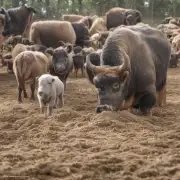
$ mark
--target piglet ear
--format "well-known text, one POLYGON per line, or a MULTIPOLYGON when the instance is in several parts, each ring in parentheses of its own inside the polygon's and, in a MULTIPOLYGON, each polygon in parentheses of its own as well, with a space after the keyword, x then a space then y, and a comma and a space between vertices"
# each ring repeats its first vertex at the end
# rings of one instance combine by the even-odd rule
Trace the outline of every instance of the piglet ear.
POLYGON ((56 79, 52 78, 52 82, 56 81, 54 80, 56 79))
POLYGON ((71 53, 73 50, 73 46, 70 44, 68 44, 65 49, 66 49, 67 53, 71 53))

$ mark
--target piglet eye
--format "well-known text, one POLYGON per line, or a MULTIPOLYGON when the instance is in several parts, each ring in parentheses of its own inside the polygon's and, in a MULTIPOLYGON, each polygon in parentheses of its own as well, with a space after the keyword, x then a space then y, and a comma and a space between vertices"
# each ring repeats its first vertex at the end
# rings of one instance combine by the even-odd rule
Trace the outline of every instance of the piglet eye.
POLYGON ((114 83, 112 86, 113 89, 118 89, 120 87, 118 83, 114 83))

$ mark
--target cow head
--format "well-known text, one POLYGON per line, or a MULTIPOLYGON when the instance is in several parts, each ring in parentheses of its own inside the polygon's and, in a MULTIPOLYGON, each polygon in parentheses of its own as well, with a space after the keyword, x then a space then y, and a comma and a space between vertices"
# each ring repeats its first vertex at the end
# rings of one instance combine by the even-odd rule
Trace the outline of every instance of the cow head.
POLYGON ((27 5, 23 5, 22 7, 27 8, 29 12, 37 13, 36 12, 36 11, 33 7, 29 6, 29 8, 27 5))
POLYGON ((123 102, 125 98, 127 92, 126 91, 128 85, 130 73, 130 63, 128 55, 124 52, 122 52, 122 56, 123 64, 119 66, 109 67, 100 66, 96 66, 91 63, 91 54, 87 55, 86 62, 86 68, 90 69, 94 74, 95 76, 93 80, 95 86, 98 90, 99 104, 97 108, 96 107, 96 112, 98 113, 104 110, 111 110, 116 111, 119 109, 123 102))
POLYGON ((62 46, 59 47, 55 49, 49 48, 46 50, 46 53, 49 53, 52 57, 52 64, 55 72, 59 74, 63 74, 65 73, 67 69, 69 64, 69 60, 73 60, 72 59, 73 46, 71 44, 67 43, 66 45, 62 46))
POLYGON ((125 20, 124 24, 127 25, 135 25, 140 22, 142 22, 142 15, 139 11, 131 9, 130 9, 126 11, 125 14, 125 20))

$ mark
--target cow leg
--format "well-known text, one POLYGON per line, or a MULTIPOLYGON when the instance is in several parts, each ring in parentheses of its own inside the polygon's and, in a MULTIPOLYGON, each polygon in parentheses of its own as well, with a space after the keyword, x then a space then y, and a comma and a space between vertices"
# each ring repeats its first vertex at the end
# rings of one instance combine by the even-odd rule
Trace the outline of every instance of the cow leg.
POLYGON ((59 108, 61 108, 65 105, 64 104, 63 94, 60 94, 59 99, 59 108))
POLYGON ((75 75, 77 79, 78 69, 75 69, 75 75))
POLYGON ((22 103, 22 89, 19 85, 18 90, 18 102, 21 103, 22 103))
POLYGON ((30 97, 31 100, 35 100, 34 91, 35 93, 35 81, 34 79, 31 85, 30 84, 31 94, 31 99, 30 97))

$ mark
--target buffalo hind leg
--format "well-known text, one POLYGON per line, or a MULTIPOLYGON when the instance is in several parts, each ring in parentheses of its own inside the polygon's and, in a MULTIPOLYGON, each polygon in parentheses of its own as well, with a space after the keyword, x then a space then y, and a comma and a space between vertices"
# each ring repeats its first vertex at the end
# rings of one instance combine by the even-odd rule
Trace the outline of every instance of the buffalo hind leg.
POLYGON ((22 103, 22 89, 19 85, 18 90, 18 102, 21 103, 22 103))
POLYGON ((35 100, 35 94, 34 96, 35 88, 35 81, 34 79, 31 85, 30 84, 31 94, 31 98, 29 99, 34 100, 35 100))
POLYGON ((18 102, 21 103, 22 103, 22 90, 24 94, 24 98, 27 98, 28 97, 27 94, 25 87, 25 82, 21 82, 23 83, 19 83, 18 88, 18 102))

